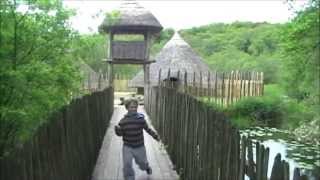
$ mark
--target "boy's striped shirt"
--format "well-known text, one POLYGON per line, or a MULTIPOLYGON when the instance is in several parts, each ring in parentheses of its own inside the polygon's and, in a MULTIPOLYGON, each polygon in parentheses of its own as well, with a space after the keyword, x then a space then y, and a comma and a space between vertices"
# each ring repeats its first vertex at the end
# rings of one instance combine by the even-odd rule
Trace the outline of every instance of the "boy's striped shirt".
POLYGON ((144 115, 139 113, 134 113, 130 114, 127 114, 121 119, 119 123, 120 129, 117 133, 117 130, 116 132, 118 136, 122 136, 124 144, 128 146, 136 148, 141 146, 144 145, 143 129, 145 129, 153 138, 157 139, 157 135, 153 130, 149 128, 147 123, 144 118, 144 115))

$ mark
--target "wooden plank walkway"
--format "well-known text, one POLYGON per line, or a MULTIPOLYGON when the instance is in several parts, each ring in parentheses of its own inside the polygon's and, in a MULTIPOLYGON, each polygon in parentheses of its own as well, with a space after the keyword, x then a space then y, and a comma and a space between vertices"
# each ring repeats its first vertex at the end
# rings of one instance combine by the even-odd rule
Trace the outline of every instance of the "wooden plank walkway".
MULTIPOLYGON (((114 127, 126 113, 126 109, 122 106, 115 107, 115 108, 110 124, 109 128, 107 130, 102 147, 100 151, 98 159, 92 176, 92 180, 123 180, 122 165, 122 141, 121 137, 116 136, 114 132, 114 127)), ((177 174, 173 169, 172 163, 162 144, 154 140, 144 131, 145 144, 147 153, 147 157, 150 165, 153 171, 152 175, 147 175, 145 171, 141 171, 135 163, 133 163, 136 175, 136 180, 178 180, 179 178, 177 174)), ((139 106, 138 112, 145 114, 147 120, 149 125, 154 129, 151 124, 147 115, 143 107, 139 106)))

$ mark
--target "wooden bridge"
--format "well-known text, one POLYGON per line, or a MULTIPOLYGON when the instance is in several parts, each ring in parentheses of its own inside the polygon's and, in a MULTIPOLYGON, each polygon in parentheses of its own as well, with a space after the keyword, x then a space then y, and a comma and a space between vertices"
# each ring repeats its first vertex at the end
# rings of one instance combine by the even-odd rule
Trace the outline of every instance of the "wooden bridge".
MULTIPOLYGON (((253 143, 250 139, 240 137, 238 129, 233 126, 223 114, 214 110, 188 94, 178 92, 173 88, 159 87, 149 88, 146 92, 144 108, 140 107, 139 111, 151 115, 147 119, 159 133, 162 143, 158 143, 149 137, 145 136, 148 160, 153 170, 153 174, 149 176, 135 165, 136 179, 143 180, 172 180, 179 179, 192 180, 196 179, 203 180, 244 180, 246 176, 251 180, 279 180, 300 179, 307 176, 301 175, 299 169, 295 169, 294 175, 289 173, 289 164, 277 156, 272 170, 268 170, 269 158, 269 149, 257 142, 253 143), (268 171, 272 171, 269 178, 268 171)), ((73 101, 70 105, 65 107, 51 116, 49 123, 43 125, 31 140, 20 146, 0 160, 0 180, 110 180, 123 179, 122 175, 121 138, 114 136, 113 127, 125 113, 124 107, 118 106, 114 107, 113 88, 107 88, 100 92, 96 92, 73 101)))
MULTIPOLYGON (((122 106, 116 106, 111 120, 109 128, 107 130, 99 155, 93 174, 92 180, 123 180, 122 166, 122 139, 116 136, 113 128, 124 115, 126 113, 126 109, 122 106)), ((178 180, 179 178, 177 174, 174 169, 174 167, 169 158, 168 154, 167 154, 163 144, 159 143, 154 140, 148 135, 144 133, 145 144, 147 152, 147 156, 151 167, 153 171, 152 175, 147 175, 146 172, 140 170, 134 162, 134 167, 136 174, 136 180, 158 180, 163 179, 178 180)), ((138 111, 146 114, 143 107, 139 107, 138 111)), ((146 119, 150 125, 150 122, 148 116, 146 116, 146 119)))

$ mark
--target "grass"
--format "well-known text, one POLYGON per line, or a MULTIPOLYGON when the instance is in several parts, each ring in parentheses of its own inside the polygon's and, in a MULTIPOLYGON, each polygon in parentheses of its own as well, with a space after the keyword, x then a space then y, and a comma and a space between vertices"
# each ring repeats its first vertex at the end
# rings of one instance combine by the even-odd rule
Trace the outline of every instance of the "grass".
POLYGON ((201 100, 216 110, 224 112, 231 120, 236 126, 242 129, 254 126, 264 126, 280 128, 285 129, 294 129, 298 127, 302 122, 307 122, 313 119, 314 114, 311 108, 301 102, 299 102, 296 100, 288 97, 283 89, 279 85, 275 84, 271 84, 269 85, 265 85, 265 89, 264 96, 258 97, 250 97, 244 98, 233 104, 227 107, 223 107, 219 105, 214 102, 206 100, 206 98, 202 98, 201 100))

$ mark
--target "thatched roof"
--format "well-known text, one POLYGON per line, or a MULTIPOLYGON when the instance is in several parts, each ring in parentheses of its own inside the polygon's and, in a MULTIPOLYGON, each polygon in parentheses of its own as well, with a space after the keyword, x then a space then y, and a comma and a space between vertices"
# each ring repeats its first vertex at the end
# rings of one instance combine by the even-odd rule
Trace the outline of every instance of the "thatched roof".
POLYGON ((118 32, 128 33, 136 31, 140 32, 143 31, 150 31, 154 33, 157 33, 161 31, 163 27, 161 25, 158 20, 154 17, 152 13, 141 6, 135 1, 131 0, 129 1, 125 1, 122 3, 117 11, 119 11, 119 16, 114 19, 110 20, 106 19, 102 23, 100 28, 106 32, 109 32, 110 30, 118 32), (114 21, 116 22, 110 24, 110 21, 114 21))
MULTIPOLYGON (((203 80, 202 84, 204 85, 207 84, 207 80, 208 76, 207 75, 210 70, 208 66, 203 62, 199 55, 194 52, 188 43, 183 40, 177 32, 166 44, 161 51, 157 54, 155 58, 156 62, 150 65, 150 82, 152 86, 157 85, 158 81, 158 75, 161 68, 161 80, 164 80, 168 78, 167 74, 170 68, 170 78, 178 78, 182 83, 183 81, 184 73, 187 72, 187 79, 188 83, 193 83, 193 77, 195 72, 196 76, 196 85, 199 85, 200 81, 200 73, 201 71, 203 80), (180 78, 177 77, 178 71, 180 72, 180 78)), ((142 70, 129 82, 129 86, 134 87, 144 87, 144 74, 142 70)), ((210 74, 210 79, 215 79, 210 74)))
POLYGON ((83 81, 86 86, 89 82, 92 84, 97 83, 99 78, 99 74, 90 67, 89 65, 82 61, 79 61, 79 63, 80 69, 79 67, 80 73, 81 73, 83 77, 83 81))

